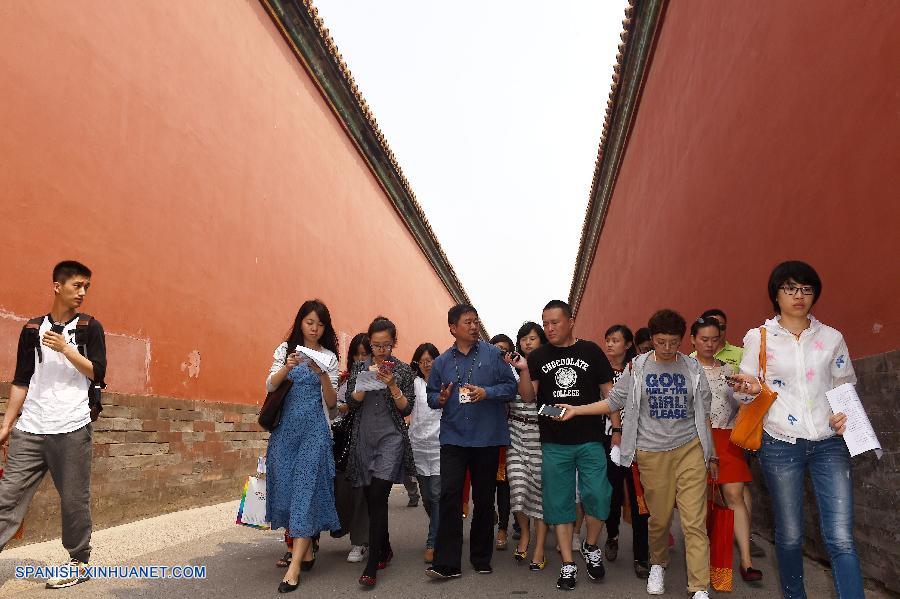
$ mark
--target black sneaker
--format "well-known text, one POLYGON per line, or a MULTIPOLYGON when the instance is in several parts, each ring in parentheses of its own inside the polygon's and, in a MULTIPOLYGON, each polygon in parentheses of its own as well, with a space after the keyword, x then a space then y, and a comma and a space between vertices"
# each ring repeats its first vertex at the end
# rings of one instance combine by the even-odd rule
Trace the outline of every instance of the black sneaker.
POLYGON ((641 579, 646 579, 649 577, 650 567, 649 562, 643 562, 635 559, 634 564, 634 571, 636 576, 641 579))
POLYGON ((581 551, 586 563, 587 570, 589 578, 595 581, 604 579, 605 574, 605 568, 603 562, 601 549, 596 545, 589 545, 585 542, 583 542, 581 551))
POLYGON ((473 568, 477 574, 491 574, 493 571, 491 564, 481 564, 479 565, 474 565, 473 568))
POLYGON ((560 575, 557 581, 557 588, 561 590, 574 590, 577 582, 577 567, 574 562, 563 563, 560 571, 560 575))
POLYGON ((448 579, 461 577, 461 572, 458 570, 452 570, 448 568, 440 566, 433 566, 425 570, 426 575, 430 578, 435 579, 448 579))

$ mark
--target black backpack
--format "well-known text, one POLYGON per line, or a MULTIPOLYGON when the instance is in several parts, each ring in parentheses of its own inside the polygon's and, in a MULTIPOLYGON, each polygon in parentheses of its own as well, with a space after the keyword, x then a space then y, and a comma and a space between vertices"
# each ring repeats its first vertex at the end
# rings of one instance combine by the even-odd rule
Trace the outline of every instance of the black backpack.
MULTIPOLYGON (((74 338, 77 349, 82 356, 87 357, 87 349, 88 341, 87 332, 93 317, 87 314, 79 313, 74 338)), ((105 381, 91 381, 88 392, 89 407, 92 421, 96 421, 102 411, 101 392, 106 386, 105 381)), ((43 351, 39 334, 39 330, 46 316, 41 316, 29 320, 24 327, 26 331, 32 332, 34 348, 36 349, 38 362, 43 363, 43 351)))

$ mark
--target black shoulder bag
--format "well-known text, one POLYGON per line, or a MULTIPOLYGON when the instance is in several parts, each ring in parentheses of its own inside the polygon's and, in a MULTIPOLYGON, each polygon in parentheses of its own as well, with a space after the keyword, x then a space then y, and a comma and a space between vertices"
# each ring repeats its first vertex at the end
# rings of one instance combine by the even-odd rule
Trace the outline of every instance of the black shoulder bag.
POLYGON ((294 383, 287 376, 281 383, 274 391, 268 393, 261 409, 259 413, 258 422, 261 427, 270 432, 279 426, 282 416, 282 409, 285 398, 294 383))

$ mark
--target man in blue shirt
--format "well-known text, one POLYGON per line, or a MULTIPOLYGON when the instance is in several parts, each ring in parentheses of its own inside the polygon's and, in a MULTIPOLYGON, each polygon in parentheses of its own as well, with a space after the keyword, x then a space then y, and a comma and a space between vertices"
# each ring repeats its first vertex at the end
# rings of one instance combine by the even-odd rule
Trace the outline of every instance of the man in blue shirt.
POLYGON ((480 324, 476 309, 469 305, 459 304, 448 311, 449 330, 457 341, 434 361, 427 387, 427 400, 430 408, 442 410, 440 437, 441 447, 441 494, 438 530, 435 542, 433 564, 425 573, 431 578, 445 579, 461 577, 461 557, 463 537, 461 506, 466 470, 470 470, 474 505, 470 538, 470 561, 477 573, 487 574, 492 572, 494 498, 500 447, 509 445, 510 441, 505 404, 515 397, 517 383, 511 370, 496 347, 480 339, 480 324))

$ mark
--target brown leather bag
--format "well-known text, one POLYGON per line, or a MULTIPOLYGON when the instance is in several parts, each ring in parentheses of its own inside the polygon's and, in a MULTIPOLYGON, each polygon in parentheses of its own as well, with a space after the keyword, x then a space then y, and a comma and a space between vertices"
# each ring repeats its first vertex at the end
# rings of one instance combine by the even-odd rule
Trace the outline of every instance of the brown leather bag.
POLYGON ((285 377, 281 384, 273 391, 268 393, 259 414, 258 421, 259 425, 266 430, 272 432, 281 422, 283 402, 293 383, 289 378, 285 377))
POLYGON ((762 390, 751 402, 740 407, 730 439, 733 444, 748 450, 755 451, 760 449, 765 415, 777 397, 777 393, 771 390, 765 382, 766 370, 766 327, 760 327, 759 379, 762 390))

